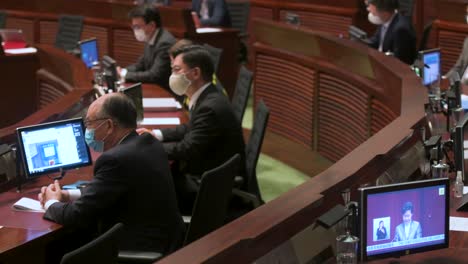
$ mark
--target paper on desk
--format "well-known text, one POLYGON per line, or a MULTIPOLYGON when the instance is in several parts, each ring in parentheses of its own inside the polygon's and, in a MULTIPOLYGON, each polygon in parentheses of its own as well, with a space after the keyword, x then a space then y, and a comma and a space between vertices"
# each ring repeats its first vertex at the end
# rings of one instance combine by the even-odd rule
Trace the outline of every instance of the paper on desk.
POLYGON ((208 27, 204 27, 202 28, 198 28, 196 29, 197 33, 206 33, 219 32, 222 30, 219 28, 208 27))
POLYGON ((143 108, 147 109, 151 109, 155 110, 160 109, 177 110, 182 108, 181 104, 173 98, 143 98, 142 102, 143 104, 143 108))
POLYGON ((462 94, 461 95, 461 100, 462 108, 464 109, 468 109, 468 95, 462 94))
POLYGON ((467 194, 468 192, 468 187, 466 186, 464 186, 463 189, 463 194, 467 194))
POLYGON ((38 200, 31 199, 26 197, 23 197, 12 206, 13 209, 16 210, 20 211, 37 212, 45 212, 44 208, 43 208, 38 200))
POLYGON ((27 48, 9 49, 5 49, 5 53, 10 54, 19 54, 36 53, 37 51, 37 49, 33 47, 29 47, 27 48))
POLYGON ((180 124, 180 119, 178 118, 144 118, 141 122, 140 124, 143 125, 176 125, 180 124))
POLYGON ((468 232, 468 218, 460 217, 450 217, 450 227, 449 229, 453 231, 461 231, 468 232))

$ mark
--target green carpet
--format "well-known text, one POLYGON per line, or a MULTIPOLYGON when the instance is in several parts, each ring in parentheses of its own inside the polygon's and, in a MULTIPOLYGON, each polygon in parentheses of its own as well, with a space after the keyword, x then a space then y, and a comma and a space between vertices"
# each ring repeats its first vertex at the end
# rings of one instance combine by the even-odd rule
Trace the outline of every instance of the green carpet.
MULTIPOLYGON (((261 154, 257 164, 257 177, 262 197, 265 202, 271 201, 272 200, 284 193, 309 179, 308 176, 293 168, 288 166, 285 164, 264 154, 261 154)), ((253 101, 251 96, 248 103, 244 116, 242 124, 243 128, 251 129, 253 121, 253 101)))

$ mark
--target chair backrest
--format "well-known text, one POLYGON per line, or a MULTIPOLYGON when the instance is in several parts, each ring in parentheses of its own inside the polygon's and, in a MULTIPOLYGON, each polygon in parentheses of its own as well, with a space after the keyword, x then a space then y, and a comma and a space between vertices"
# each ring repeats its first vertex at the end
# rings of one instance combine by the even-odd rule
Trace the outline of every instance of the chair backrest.
POLYGON ((423 30, 423 34, 421 38, 419 47, 418 51, 421 51, 427 49, 427 44, 429 40, 430 32, 431 34, 432 25, 432 21, 425 25, 425 26, 423 30))
POLYGON ((399 0, 399 12, 403 15, 411 18, 413 15, 414 4, 414 0, 399 0))
POLYGON ((87 244, 75 250, 64 255, 60 263, 62 264, 95 263, 116 263, 118 254, 118 240, 122 232, 123 228, 123 223, 117 223, 116 225, 100 236, 87 244))
POLYGON ((224 49, 217 48, 208 44, 204 43, 203 46, 211 55, 213 60, 214 66, 214 72, 217 73, 217 71, 220 61, 223 50, 224 49))
POLYGON ((3 11, 0 11, 0 29, 5 28, 6 23, 7 13, 3 11))
POLYGON ((222 226, 225 220, 229 201, 230 199, 233 186, 234 177, 238 174, 240 163, 240 155, 236 154, 229 160, 220 166, 204 173, 202 176, 201 181, 200 188, 197 195, 192 213, 191 220, 185 237, 184 246, 200 238, 222 226))
POLYGON ((245 66, 241 66, 235 89, 234 94, 232 100, 232 105, 235 115, 241 123, 242 121, 247 104, 251 88, 253 76, 253 73, 246 68, 245 66))
POLYGON ((75 49, 79 40, 80 40, 83 26, 83 17, 81 16, 63 15, 59 17, 59 24, 55 42, 55 47, 68 51, 75 49))
POLYGON ((250 1, 246 0, 242 1, 232 1, 232 0, 226 2, 231 19, 231 26, 234 28, 239 30, 241 34, 245 34, 247 32, 247 28, 249 16, 250 8, 250 1))
POLYGON ((256 113, 255 114, 253 127, 250 134, 249 140, 246 146, 246 165, 247 187, 247 191, 252 194, 257 195, 260 201, 262 201, 257 179, 256 174, 256 168, 266 129, 268 122, 270 112, 265 104, 262 99, 257 105, 256 113))

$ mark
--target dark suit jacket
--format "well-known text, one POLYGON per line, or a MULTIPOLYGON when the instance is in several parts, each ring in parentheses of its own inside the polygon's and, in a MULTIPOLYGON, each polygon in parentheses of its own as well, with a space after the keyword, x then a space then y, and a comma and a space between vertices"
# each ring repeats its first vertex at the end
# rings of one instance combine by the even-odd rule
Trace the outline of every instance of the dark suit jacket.
POLYGON ((395 236, 393 240, 394 242, 408 240, 420 238, 422 237, 422 229, 420 223, 416 221, 411 221, 410 226, 409 233, 408 237, 406 237, 404 227, 404 223, 399 224, 396 228, 395 231, 395 236))
POLYGON ((459 74, 460 80, 463 76, 463 75, 467 68, 468 64, 468 37, 466 37, 464 43, 462 53, 460 54, 458 59, 456 63, 452 69, 451 69, 447 75, 448 76, 450 76, 453 72, 457 72, 459 74))
POLYGON ((124 233, 120 245, 120 249, 138 249, 155 250, 166 253, 173 250, 182 241, 184 229, 182 219, 177 207, 177 202, 167 156, 164 152, 162 144, 149 134, 138 135, 133 131, 122 143, 103 153, 96 162, 94 169, 94 177, 88 186, 82 190, 82 196, 77 200, 70 203, 64 203, 58 202, 51 205, 43 217, 61 224, 85 229, 98 223, 102 226, 103 231, 118 222, 124 223, 124 233))
MULTIPOLYGON (((412 64, 416 58, 416 41, 415 32, 410 20, 406 17, 398 13, 397 13, 392 21, 388 27, 385 35, 383 44, 382 49, 383 52, 392 52, 394 56, 407 64, 412 64)), ((379 26, 375 34, 369 39, 371 47, 378 49, 380 42, 380 33, 382 29, 382 26, 379 26)))
POLYGON ((126 76, 126 81, 132 82, 155 83, 169 90, 169 77, 171 74, 170 58, 168 52, 169 49, 176 41, 172 34, 160 27, 159 31, 155 39, 155 43, 153 45, 145 44, 143 55, 138 60, 136 63, 127 67, 128 72, 126 76))
POLYGON ((240 123, 236 118, 230 103, 227 98, 217 90, 215 86, 211 84, 199 97, 194 108, 191 112, 191 116, 189 122, 174 128, 162 129, 164 141, 164 147, 168 155, 170 160, 177 160, 185 164, 182 172, 200 176, 204 172, 214 168, 224 163, 236 153, 240 153, 242 157, 242 164, 244 164, 245 148, 242 131, 240 123))
MULTIPOLYGON (((203 26, 222 27, 231 27, 231 20, 227 5, 225 0, 208 0, 208 9, 209 19, 204 19, 200 18, 200 22, 203 26)), ((202 0, 192 0, 192 11, 196 12, 199 16, 199 14, 201 7, 202 0)))

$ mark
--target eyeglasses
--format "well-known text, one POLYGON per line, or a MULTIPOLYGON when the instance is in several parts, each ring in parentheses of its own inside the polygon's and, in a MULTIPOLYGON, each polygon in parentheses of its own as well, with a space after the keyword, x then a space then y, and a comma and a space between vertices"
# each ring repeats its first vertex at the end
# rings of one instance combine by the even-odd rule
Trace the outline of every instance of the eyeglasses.
POLYGON ((100 118, 85 120, 84 122, 84 126, 87 127, 92 123, 97 121, 109 119, 111 118, 107 117, 103 117, 105 118, 100 118))

